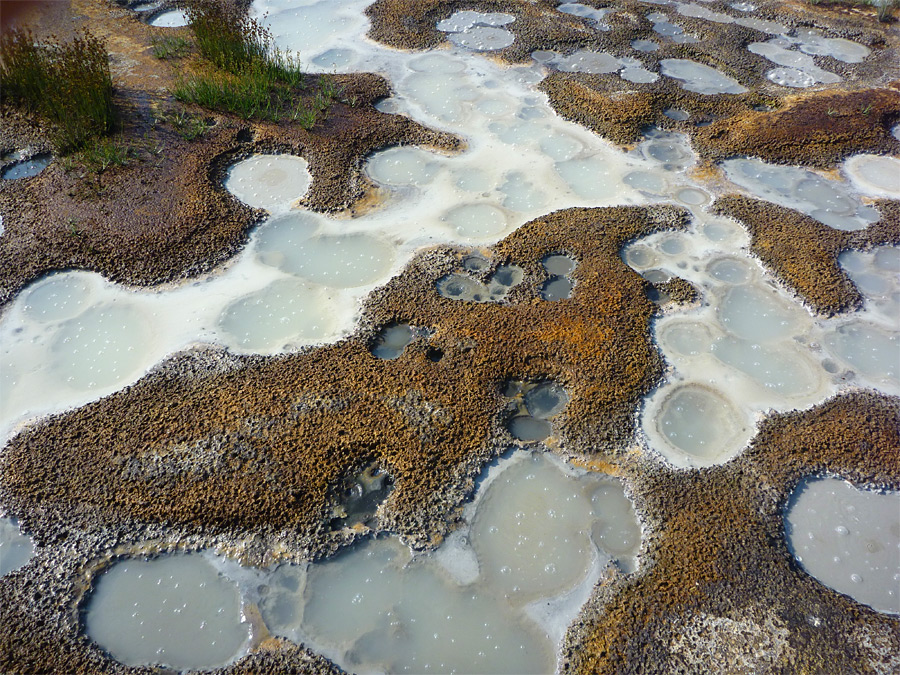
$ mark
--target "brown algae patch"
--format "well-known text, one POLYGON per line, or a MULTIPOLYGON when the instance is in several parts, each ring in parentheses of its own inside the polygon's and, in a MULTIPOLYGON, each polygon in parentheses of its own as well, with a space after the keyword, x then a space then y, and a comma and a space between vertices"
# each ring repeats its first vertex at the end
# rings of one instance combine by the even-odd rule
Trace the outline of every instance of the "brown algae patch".
POLYGON ((824 168, 833 166, 849 155, 865 152, 879 154, 900 152, 900 141, 891 135, 891 129, 900 119, 900 91, 885 88, 854 91, 821 91, 798 95, 784 100, 778 109, 770 111, 749 110, 698 129, 693 135, 693 143, 706 158, 714 161, 741 154, 756 156, 766 161, 780 163, 796 163, 824 168))
MULTIPOLYGON (((525 269, 525 278, 501 303, 466 303, 440 297, 434 283, 469 254, 446 246, 418 254, 403 273, 370 297, 360 333, 337 344, 277 357, 236 357, 211 348, 178 354, 131 387, 82 408, 29 426, 10 441, 0 459, 0 501, 9 512, 21 515, 40 543, 67 537, 79 544, 64 557, 88 555, 82 546, 109 548, 109 541, 140 540, 157 530, 184 542, 200 536, 206 541, 256 540, 265 550, 289 548, 294 559, 317 558, 351 541, 367 528, 346 528, 333 519, 348 477, 374 463, 394 480, 392 492, 377 509, 373 527, 395 531, 417 546, 437 545, 484 464, 512 441, 504 429, 502 384, 512 379, 554 379, 564 384, 571 401, 555 421, 560 442, 608 462, 634 433, 634 409, 660 376, 662 365, 648 332, 657 307, 644 296, 647 282, 622 262, 618 253, 624 242, 659 230, 686 227, 685 212, 671 207, 568 209, 530 222, 488 251, 492 266, 515 264, 525 269), (578 260, 573 297, 553 302, 540 299, 544 257, 562 249, 578 260), (431 334, 417 336, 395 360, 377 359, 368 346, 380 327, 400 322, 430 328, 431 334)), ((39 647, 45 669, 81 662, 84 645, 70 622, 52 638, 41 631, 28 641, 37 613, 4 617, 0 639, 10 664, 20 664, 39 647)), ((24 606, 40 574, 0 586, 4 608, 24 606)), ((46 598, 55 616, 71 603, 71 590, 46 598)))
POLYGON ((900 209, 897 202, 881 201, 876 203, 881 213, 881 220, 865 229, 852 232, 837 230, 797 211, 766 202, 744 197, 731 196, 718 199, 712 206, 715 212, 735 218, 745 226, 751 237, 751 251, 780 279, 803 298, 816 312, 827 316, 859 308, 863 298, 837 260, 839 253, 849 249, 866 249, 879 245, 900 243, 900 209))
POLYGON ((663 672, 704 670, 732 658, 736 672, 756 672, 772 668, 794 672, 890 672, 890 658, 900 647, 900 623, 822 585, 797 566, 786 544, 782 513, 793 487, 804 477, 827 472, 858 483, 896 489, 900 482, 900 441, 896 422, 900 409, 898 398, 869 393, 841 395, 809 410, 772 415, 764 422, 748 450, 727 465, 693 472, 680 472, 630 464, 627 469, 639 513, 643 513, 647 551, 644 567, 633 578, 612 578, 601 584, 566 637, 564 672, 663 672), (861 625, 871 634, 867 641, 857 639, 861 625))
MULTIPOLYGON (((484 0, 467 3, 463 9, 490 13, 503 12, 516 19, 503 27, 514 34, 515 42, 490 54, 508 63, 528 63, 534 51, 569 55, 584 50, 609 54, 614 58, 636 56, 633 44, 654 43, 655 49, 640 52, 640 67, 658 74, 662 61, 688 60, 717 69, 749 89, 747 93, 732 95, 706 95, 686 90, 679 81, 664 75, 640 82, 628 81, 613 73, 599 75, 551 69, 539 86, 559 114, 625 146, 638 141, 644 128, 650 125, 689 133, 700 156, 711 161, 732 154, 752 154, 776 161, 831 165, 851 153, 867 149, 878 152, 897 151, 898 143, 890 134, 890 126, 900 118, 895 86, 898 39, 879 25, 873 11, 846 12, 839 6, 816 6, 816 12, 801 3, 758 2, 750 14, 726 7, 731 23, 718 22, 683 13, 672 7, 627 0, 605 8, 602 28, 590 19, 560 11, 554 2, 525 2, 514 0, 484 0), (848 63, 826 55, 818 61, 842 79, 847 91, 812 91, 798 94, 796 88, 776 85, 765 76, 775 64, 747 47, 772 39, 775 34, 733 21, 750 17, 764 25, 779 25, 787 32, 813 28, 827 35, 851 40, 871 52, 860 62, 848 63), (651 18, 658 9, 693 39, 680 43, 657 33, 651 18), (877 85, 875 89, 859 89, 861 82, 877 85)), ((366 9, 373 23, 368 36, 391 47, 424 50, 444 44, 448 37, 435 26, 462 8, 458 4, 442 0, 415 3, 408 0, 380 0, 366 9)))

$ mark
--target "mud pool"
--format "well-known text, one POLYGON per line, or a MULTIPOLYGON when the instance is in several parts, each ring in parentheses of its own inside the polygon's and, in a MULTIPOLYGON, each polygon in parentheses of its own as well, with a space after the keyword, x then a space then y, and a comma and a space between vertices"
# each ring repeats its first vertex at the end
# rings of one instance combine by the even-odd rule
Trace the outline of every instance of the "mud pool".
POLYGON ((474 502, 467 507, 464 523, 433 554, 413 555, 393 537, 367 540, 325 562, 303 565, 281 565, 272 570, 243 569, 211 552, 169 555, 148 560, 120 559, 96 579, 84 616, 86 634, 116 659, 130 665, 162 664, 178 669, 215 667, 244 653, 251 628, 242 618, 253 605, 270 632, 311 646, 352 672, 443 672, 542 673, 554 670, 555 647, 607 564, 633 571, 640 542, 640 525, 619 481, 571 467, 543 453, 518 452, 502 458, 483 474, 474 502))
MULTIPOLYGON (((771 447, 770 425, 840 398, 876 393, 895 406, 900 392, 900 245, 845 246, 830 260, 863 297, 859 308, 826 316, 756 254, 749 229, 714 206, 718 198, 736 194, 803 214, 817 225, 860 238, 888 222, 900 191, 900 157, 858 151, 830 170, 733 155, 712 165, 698 155, 686 130, 696 118, 675 105, 664 111, 674 129, 644 128, 640 142, 622 148, 558 114, 539 85, 551 73, 621 80, 625 86, 677 86, 687 97, 740 97, 761 86, 741 79, 739 72, 688 58, 709 24, 753 32, 745 52, 766 61, 760 78, 793 93, 838 86, 873 57, 873 46, 821 28, 799 27, 757 15, 754 3, 639 2, 644 37, 598 49, 592 42, 543 45, 512 66, 498 57, 524 37, 525 16, 514 2, 500 11, 447 11, 433 26, 443 42, 429 50, 391 49, 369 38, 371 0, 256 0, 249 11, 270 29, 278 45, 317 73, 377 72, 387 78, 393 93, 376 107, 463 139, 459 153, 403 144, 374 152, 362 163, 366 208, 339 214, 316 212, 305 201, 316 180, 313 160, 273 150, 235 155, 215 187, 264 215, 238 255, 208 275, 151 289, 127 287, 80 269, 53 272, 26 287, 0 313, 0 437, 6 444, 34 424, 137 386, 174 354, 212 347, 213 358, 286 359, 359 341, 370 388, 361 395, 387 402, 432 449, 425 463, 441 463, 453 416, 409 386, 403 398, 379 390, 379 376, 414 360, 424 368, 460 368, 456 397, 490 396, 483 453, 453 476, 461 485, 431 487, 454 505, 432 551, 413 550, 399 537, 392 517, 399 481, 373 450, 327 493, 314 534, 269 530, 249 537, 240 516, 227 534, 185 536, 185 544, 159 523, 114 545, 92 540, 88 562, 69 563, 68 574, 82 581, 64 592, 79 599, 77 631, 88 636, 95 657, 130 666, 161 665, 177 670, 227 668, 286 644, 352 672, 565 672, 586 640, 601 653, 590 627, 620 615, 607 610, 625 588, 637 588, 673 557, 656 549, 670 535, 657 501, 670 484, 758 475, 759 502, 734 500, 756 529, 767 512, 766 529, 801 571, 789 579, 818 603, 843 603, 882 631, 877 639, 855 636, 866 648, 890 650, 900 608, 900 534, 896 466, 874 469, 804 456, 803 476, 782 476, 758 458, 771 447), (633 409, 635 433, 593 456, 593 436, 570 437, 580 396, 604 396, 604 381, 573 387, 585 373, 536 357, 527 372, 507 372, 484 392, 473 392, 460 355, 478 350, 472 335, 454 336, 453 351, 442 326, 418 324, 403 313, 371 326, 365 305, 415 265, 435 276, 417 291, 419 304, 439 302, 447 314, 553 306, 559 323, 526 333, 535 342, 579 344, 585 334, 616 329, 578 322, 579 291, 624 264, 640 285, 618 308, 649 305, 654 313, 647 340, 659 351, 661 374, 633 409), (606 269, 593 269, 571 247, 530 243, 537 257, 497 252, 524 224, 563 208, 678 207, 687 215, 685 228, 670 218, 653 233, 627 242, 606 269)), ((181 490, 198 462, 207 475, 266 454, 254 440, 276 423, 252 418, 237 403, 214 414, 248 416, 240 439, 213 428, 214 443, 188 438, 133 462, 121 458, 123 481, 151 465, 181 490)), ((769 631, 745 652, 772 654, 788 630, 748 605, 748 619, 698 614, 666 653, 680 659, 696 630, 718 646, 759 630, 769 631), (708 628, 746 620, 753 626, 742 632, 708 628)), ((0 575, 10 579, 53 567, 54 543, 30 536, 28 514, 0 512, 0 575)), ((592 39, 619 31, 622 8, 563 2, 554 10, 592 39)), ((357 409, 333 390, 297 392, 285 405, 294 417, 357 409)), ((28 180, 47 170, 51 156, 7 157, 2 179, 28 180)), ((167 9, 148 18, 154 32, 186 25, 184 11, 167 9)), ((318 461, 328 463, 358 440, 326 448, 318 461)), ((584 357, 591 364, 618 358, 602 350, 584 357)), ((687 517, 672 526, 688 539, 694 535, 687 517)))

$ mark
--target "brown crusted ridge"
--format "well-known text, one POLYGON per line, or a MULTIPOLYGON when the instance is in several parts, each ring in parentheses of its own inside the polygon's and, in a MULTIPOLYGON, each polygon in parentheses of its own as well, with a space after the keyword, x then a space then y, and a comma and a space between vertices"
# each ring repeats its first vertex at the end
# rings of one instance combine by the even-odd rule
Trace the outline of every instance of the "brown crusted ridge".
POLYGON ((820 91, 788 97, 777 110, 767 111, 748 110, 699 129, 693 134, 693 141, 699 152, 708 159, 718 160, 735 155, 752 155, 771 162, 796 163, 825 168, 833 165, 850 155, 862 152, 881 153, 900 153, 900 142, 891 133, 891 129, 900 119, 900 90, 882 88, 848 92, 840 91, 820 91))
POLYGON ((794 210, 763 201, 741 196, 729 196, 718 199, 713 205, 713 211, 735 218, 745 226, 751 237, 751 251, 778 277, 798 294, 817 312, 827 316, 861 307, 862 297, 848 276, 839 265, 837 258, 841 252, 850 249, 867 249, 877 245, 900 243, 900 202, 884 200, 876 202, 882 216, 880 221, 862 230, 852 232, 836 230, 794 210))
MULTIPOLYGON (((515 442, 503 428, 501 385, 510 378, 556 378, 572 397, 557 427, 557 441, 600 460, 613 459, 633 433, 634 413, 642 396, 657 382, 663 367, 648 333, 656 308, 644 295, 648 283, 622 262, 617 253, 626 241, 662 229, 685 228, 686 212, 672 207, 563 210, 528 223, 487 252, 493 264, 516 263, 527 271, 504 303, 467 303, 440 297, 434 283, 450 271, 458 271, 465 251, 444 247, 421 253, 389 285, 375 292, 366 305, 363 330, 342 343, 276 357, 236 357, 217 350, 179 354, 131 387, 79 409, 32 425, 13 438, 0 454, 0 508, 20 518, 37 543, 38 556, 29 566, 0 580, 0 670, 16 672, 149 672, 113 663, 79 631, 75 608, 91 564, 135 543, 158 541, 183 547, 226 546, 248 541, 264 552, 283 551, 296 560, 330 553, 359 533, 348 528, 329 530, 334 487, 349 473, 374 460, 393 475, 395 486, 383 509, 380 527, 404 534, 419 546, 439 542, 459 504, 474 488, 473 478, 491 457, 515 442), (540 300, 540 287, 547 278, 540 259, 562 251, 577 259, 574 296, 554 303, 540 300), (367 348, 379 328, 398 320, 435 331, 416 338, 396 360, 379 360, 367 348)), ((289 672, 298 667, 328 673, 331 665, 297 648, 250 655, 222 672, 289 672)))
POLYGON ((636 463, 629 468, 637 504, 650 528, 644 571, 628 579, 606 579, 566 636, 564 673, 636 673, 715 672, 726 662, 730 672, 891 672, 891 660, 900 649, 900 619, 878 612, 822 585, 798 567, 786 544, 782 509, 798 479, 825 471, 853 481, 897 489, 900 485, 900 443, 897 424, 900 399, 869 392, 842 395, 805 411, 776 414, 766 420, 746 453, 726 465, 688 473, 664 469, 648 472, 636 463))
POLYGON ((645 296, 646 281, 623 263, 617 253, 625 241, 660 229, 685 227, 685 212, 670 207, 569 209, 529 222, 493 248, 494 261, 521 264, 529 275, 502 303, 473 304, 442 298, 434 282, 459 265, 458 251, 445 247, 418 255, 403 274, 372 295, 365 314, 372 330, 398 320, 435 330, 431 338, 419 337, 397 360, 376 360, 362 336, 297 354, 273 357, 202 358, 188 354, 177 356, 133 386, 80 409, 31 426, 12 439, 0 457, 0 504, 28 521, 35 532, 64 526, 73 505, 99 523, 165 523, 202 532, 280 533, 322 552, 339 536, 327 531, 332 490, 348 472, 374 460, 392 473, 396 484, 387 505, 386 526, 424 545, 442 534, 447 516, 471 486, 470 479, 499 447, 514 442, 502 429, 500 385, 509 378, 557 378, 572 397, 558 430, 566 442, 592 453, 613 452, 632 436, 635 406, 661 375, 661 360, 649 336, 649 323, 657 309, 645 296), (539 299, 539 286, 547 277, 539 261, 546 253, 564 251, 578 259, 574 297, 554 303, 539 299))
POLYGON ((708 96, 684 90, 672 78, 661 78, 657 83, 632 91, 608 90, 599 85, 600 79, 596 76, 574 73, 551 72, 538 87, 547 94, 551 104, 560 115, 622 145, 627 145, 638 141, 647 127, 651 126, 680 131, 693 135, 705 127, 696 127, 696 121, 724 118, 742 114, 756 106, 776 102, 771 95, 752 92, 726 96, 708 96), (682 110, 690 114, 690 121, 674 121, 665 115, 665 111, 671 108, 682 110))
POLYGON ((571 48, 599 48, 603 39, 580 18, 557 11, 555 0, 473 0, 462 2, 455 0, 377 0, 365 10, 371 21, 368 37, 394 48, 423 50, 435 47, 447 40, 447 34, 437 30, 436 23, 461 10, 510 13, 516 17, 515 22, 504 27, 515 34, 515 42, 508 47, 491 53, 511 64, 531 61, 531 52, 559 45, 571 48))
POLYGON ((427 129, 405 117, 381 113, 371 105, 390 91, 383 77, 365 73, 334 78, 348 103, 333 102, 326 119, 307 132, 297 124, 250 124, 223 116, 207 116, 215 125, 198 140, 187 141, 165 123, 145 125, 145 136, 138 136, 140 123, 133 124, 122 141, 133 149, 128 165, 111 167, 98 176, 81 176, 57 161, 33 179, 0 182, 0 210, 4 215, 4 234, 0 242, 0 304, 8 301, 28 282, 49 271, 79 267, 98 272, 116 282, 149 285, 186 277, 208 270, 237 252, 246 240, 248 230, 265 212, 247 208, 219 185, 230 162, 256 152, 286 152, 307 157, 313 181, 303 203, 315 210, 334 211, 346 208, 363 197, 368 186, 360 171, 364 158, 376 150, 402 143, 421 144, 448 150, 458 149, 459 141, 452 135, 427 129))
POLYGON ((859 91, 797 94, 795 89, 777 86, 765 77, 773 62, 747 50, 747 45, 771 37, 751 28, 677 15, 672 18, 699 42, 679 45, 654 33, 646 3, 621 0, 604 19, 609 30, 599 30, 589 20, 559 12, 554 1, 530 2, 522 0, 473 0, 462 3, 449 0, 378 0, 366 9, 372 21, 369 37, 391 46, 408 49, 431 49, 447 41, 446 35, 435 28, 437 22, 461 10, 511 13, 517 19, 504 27, 516 36, 513 45, 487 54, 507 63, 527 63, 535 50, 553 50, 566 55, 585 48, 620 56, 633 54, 632 41, 642 39, 657 43, 657 50, 639 55, 645 67, 657 73, 661 59, 688 59, 707 64, 735 78, 750 91, 740 95, 703 95, 687 91, 675 80, 666 76, 649 83, 631 83, 612 73, 597 75, 551 71, 540 85, 558 113, 622 145, 636 142, 647 125, 682 131, 694 137, 700 155, 713 159, 732 154, 751 154, 782 161, 826 166, 855 151, 898 151, 900 143, 889 135, 887 125, 898 118, 895 92, 890 89, 899 45, 896 37, 874 19, 874 12, 811 11, 800 3, 761 2, 753 16, 782 23, 787 26, 815 27, 829 35, 855 40, 873 51, 862 63, 848 64, 829 57, 820 57, 820 63, 859 91), (689 120, 675 121, 663 114, 667 108, 678 108, 691 114, 689 120), (877 87, 871 91, 861 90, 866 85, 877 87))

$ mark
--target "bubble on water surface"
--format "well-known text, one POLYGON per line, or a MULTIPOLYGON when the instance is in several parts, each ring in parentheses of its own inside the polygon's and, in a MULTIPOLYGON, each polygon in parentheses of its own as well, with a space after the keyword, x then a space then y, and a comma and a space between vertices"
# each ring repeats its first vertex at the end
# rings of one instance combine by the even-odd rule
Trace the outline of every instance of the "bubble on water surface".
POLYGON ((739 94, 749 91, 732 78, 709 66, 685 59, 661 59, 660 66, 662 74, 682 81, 682 87, 686 90, 705 95, 724 94, 739 94))
POLYGON ((503 13, 484 13, 466 10, 455 13, 448 19, 438 22, 437 29, 448 34, 448 39, 457 46, 476 51, 489 51, 500 50, 513 44, 515 37, 513 33, 505 29, 499 27, 513 22, 516 17, 503 13))
POLYGON ((334 288, 353 288, 372 284, 387 277, 393 265, 395 249, 390 243, 379 237, 363 233, 349 233, 345 235, 321 235, 314 215, 300 213, 287 215, 270 221, 259 231, 256 250, 261 262, 315 283, 334 288))
POLYGON ((92 285, 87 279, 71 274, 64 275, 50 275, 29 288, 24 294, 23 313, 29 320, 41 323, 60 321, 75 317, 87 308, 92 298, 92 285))
POLYGON ((158 664, 179 670, 210 668, 228 663, 238 655, 249 638, 249 626, 241 623, 241 605, 237 585, 221 576, 211 564, 198 554, 178 554, 147 560, 127 559, 118 561, 95 579, 84 613, 85 630, 91 639, 118 661, 131 666, 158 664))
POLYGON ((728 159, 722 165, 729 180, 748 191, 754 196, 806 214, 836 229, 847 230, 861 229, 878 220, 878 212, 862 203, 845 183, 827 178, 805 168, 771 164, 755 159, 728 159))
POLYGON ((274 282, 262 289, 230 303, 224 310, 219 320, 219 326, 226 335, 226 343, 245 351, 268 353, 281 350, 287 345, 295 344, 298 340, 304 342, 322 340, 334 331, 332 312, 327 294, 321 289, 295 279, 283 279, 274 282))
POLYGON ((366 170, 370 177, 377 182, 387 185, 396 186, 418 186, 429 182, 435 175, 437 168, 434 163, 434 155, 417 148, 397 147, 385 151, 373 154, 366 163, 366 170))
POLYGON ((893 381, 896 385, 900 380, 900 336, 895 332, 891 332, 874 324, 858 319, 853 319, 837 326, 826 333, 824 343, 831 352, 875 382, 893 381))
POLYGON ((857 488, 837 478, 817 478, 801 482, 795 490, 785 511, 785 531, 791 552, 806 572, 824 584, 882 612, 900 614, 900 587, 897 582, 900 577, 900 492, 881 493, 857 488))
POLYGON ((719 462, 742 445, 748 430, 742 422, 742 416, 724 394, 709 388, 694 384, 687 384, 675 388, 665 399, 656 414, 656 426, 672 449, 684 454, 680 457, 673 456, 670 449, 666 454, 678 464, 697 462, 701 465, 719 462))
POLYGON ((349 49, 329 49, 312 59, 312 63, 324 69, 333 68, 345 69, 355 63, 360 56, 354 51, 349 49))
POLYGON ((28 158, 17 161, 3 170, 2 179, 9 180, 15 180, 29 178, 37 175, 43 171, 52 161, 52 155, 44 153, 32 156, 28 158))
POLYGON ((798 69, 790 67, 780 67, 766 71, 766 78, 778 85, 795 88, 807 88, 816 84, 816 79, 807 73, 798 69))
POLYGON ((51 347, 54 371, 59 379, 74 389, 85 390, 97 390, 128 381, 144 366, 144 355, 151 343, 151 327, 146 316, 137 308, 126 305, 105 304, 93 306, 77 316, 62 323, 51 347))
POLYGON ((843 165, 843 170, 855 187, 861 192, 869 196, 892 199, 900 199, 900 161, 897 157, 860 154, 848 158, 843 165))
POLYGON ((490 204, 478 203, 480 204, 465 204, 454 207, 447 212, 443 217, 452 227, 457 235, 468 238, 481 239, 487 239, 497 237, 507 228, 507 218, 502 210, 490 204))
POLYGON ((311 182, 307 161, 299 157, 283 155, 255 155, 236 163, 229 168, 224 184, 226 189, 243 202, 252 207, 276 211, 288 209, 292 203, 305 195, 311 182))
POLYGON ((17 521, 13 518, 0 517, 0 577, 20 568, 27 564, 33 555, 34 545, 31 537, 21 532, 17 521))
POLYGON ((187 26, 189 22, 187 14, 182 10, 174 9, 163 12, 156 16, 149 22, 151 26, 162 27, 180 27, 187 26))

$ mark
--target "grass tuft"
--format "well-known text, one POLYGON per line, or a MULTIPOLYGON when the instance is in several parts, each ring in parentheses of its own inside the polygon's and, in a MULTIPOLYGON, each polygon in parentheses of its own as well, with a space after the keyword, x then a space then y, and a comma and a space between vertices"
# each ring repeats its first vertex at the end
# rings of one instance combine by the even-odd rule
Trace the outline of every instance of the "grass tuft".
POLYGON ((299 60, 277 48, 269 31, 239 8, 209 0, 193 0, 186 10, 200 55, 207 62, 178 80, 172 94, 179 100, 200 105, 209 109, 223 111, 248 119, 260 119, 274 121, 288 120, 297 121, 307 130, 314 125, 318 115, 333 102, 338 90, 329 77, 327 86, 322 86, 313 94, 307 93, 299 60), (304 101, 313 98, 311 107, 304 101))
POLYGON ((151 37, 151 47, 153 55, 160 60, 166 60, 186 57, 190 47, 190 42, 183 37, 175 36, 157 36, 155 35, 151 37))
POLYGON ((112 102, 112 85, 106 49, 102 40, 86 32, 67 43, 61 43, 54 38, 44 44, 36 43, 33 34, 26 29, 13 29, 0 38, 0 92, 3 98, 45 118, 54 124, 52 139, 59 152, 66 153, 82 148, 93 139, 106 135, 115 127, 115 113, 112 102))

